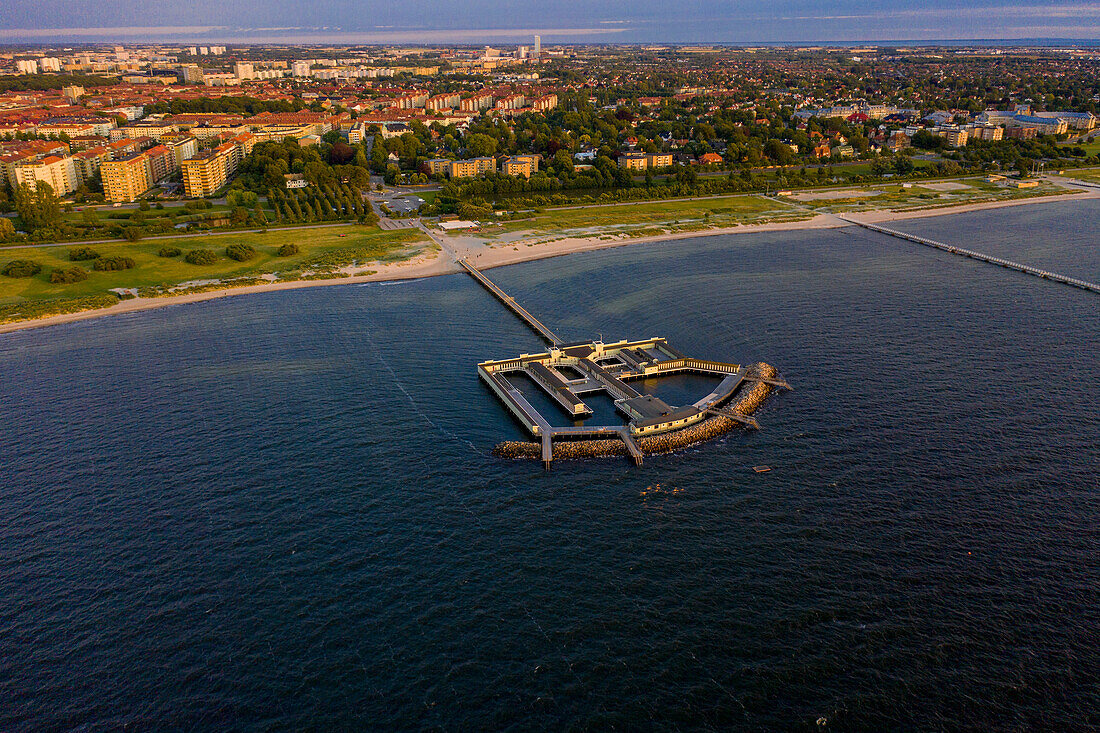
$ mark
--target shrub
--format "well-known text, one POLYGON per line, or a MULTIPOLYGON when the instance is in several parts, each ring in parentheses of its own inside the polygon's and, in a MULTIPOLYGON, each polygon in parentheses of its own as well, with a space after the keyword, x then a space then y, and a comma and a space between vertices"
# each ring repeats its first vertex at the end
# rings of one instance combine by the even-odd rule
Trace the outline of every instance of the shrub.
POLYGON ((136 241, 142 238, 142 233, 140 229, 130 226, 132 227, 126 227, 123 231, 124 238, 129 241, 136 241))
POLYGON ((212 264, 217 261, 217 256, 214 251, 206 249, 196 249, 188 251, 184 257, 185 261, 191 264, 202 265, 207 265, 212 264))
POLYGON ((68 257, 70 261, 75 261, 94 260, 100 257, 99 253, 90 247, 83 246, 70 249, 68 253, 68 257))
POLYGON ((301 249, 295 244, 289 243, 280 247, 277 252, 277 256, 284 257, 291 256, 299 253, 301 249))
POLYGON ((142 211, 149 211, 151 207, 148 201, 142 200, 139 204, 139 209, 142 211))
POLYGON ((233 244, 226 247, 225 254, 231 259, 242 262, 251 259, 257 255, 256 251, 252 246, 244 244, 233 244))
POLYGON ((132 258, 114 255, 114 256, 98 257, 93 264, 93 269, 100 271, 117 271, 135 268, 135 262, 132 258))
POLYGON ((165 246, 160 249, 157 256, 168 258, 181 256, 182 250, 178 248, 165 246))
POLYGON ((38 273, 42 270, 42 266, 35 262, 27 260, 14 260, 9 262, 0 270, 0 274, 10 277, 17 278, 21 278, 30 277, 38 273))
POLYGON ((71 267, 54 269, 49 276, 49 282, 57 284, 65 284, 79 282, 87 279, 88 275, 87 271, 80 267, 73 266, 71 267))

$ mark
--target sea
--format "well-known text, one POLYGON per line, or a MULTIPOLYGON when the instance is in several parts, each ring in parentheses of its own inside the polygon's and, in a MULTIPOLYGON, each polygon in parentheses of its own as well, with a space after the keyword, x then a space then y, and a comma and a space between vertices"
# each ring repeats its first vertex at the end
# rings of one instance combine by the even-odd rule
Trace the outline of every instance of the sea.
MULTIPOLYGON (((792 384, 756 413, 761 426, 635 465, 622 458, 535 463, 495 458, 493 445, 525 434, 476 374, 477 362, 537 352, 542 342, 467 275, 306 289, 225 298, 0 335, 0 730, 378 730, 1089 731, 1100 723, 1100 296, 863 230, 848 228, 703 237, 601 250, 492 269, 488 275, 566 339, 664 337, 686 354, 736 363, 769 362, 792 384)), ((1088 280, 1100 281, 1100 201, 1073 201, 900 221, 893 227, 1088 280)), ((684 379, 665 392, 688 399, 696 385, 684 379)))

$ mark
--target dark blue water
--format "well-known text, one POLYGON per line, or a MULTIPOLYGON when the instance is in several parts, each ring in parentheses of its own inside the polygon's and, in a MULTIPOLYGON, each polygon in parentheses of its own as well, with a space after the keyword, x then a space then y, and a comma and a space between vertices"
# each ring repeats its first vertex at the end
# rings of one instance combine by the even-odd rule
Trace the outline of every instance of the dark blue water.
MULTIPOLYGON (((1088 730, 1100 727, 1100 409, 1100 297, 865 232, 817 231, 720 237, 627 247, 502 268, 491 275, 552 328, 570 338, 666 336, 687 354, 742 363, 767 359, 796 386, 757 413, 763 428, 634 466, 623 460, 560 463, 548 474, 536 463, 498 461, 488 451, 522 432, 475 376, 476 362, 537 350, 539 341, 466 276, 396 284, 320 288, 217 300, 1 336, 0 346, 0 729, 395 729, 1088 730)), ((997 232, 1005 254, 1040 254, 1029 241, 1058 242, 1070 220, 1084 233, 1100 228, 1098 208, 1073 202, 908 222, 904 227, 952 239, 952 231, 997 232)), ((1096 261, 1092 243, 1077 234, 1059 267, 1096 261)))

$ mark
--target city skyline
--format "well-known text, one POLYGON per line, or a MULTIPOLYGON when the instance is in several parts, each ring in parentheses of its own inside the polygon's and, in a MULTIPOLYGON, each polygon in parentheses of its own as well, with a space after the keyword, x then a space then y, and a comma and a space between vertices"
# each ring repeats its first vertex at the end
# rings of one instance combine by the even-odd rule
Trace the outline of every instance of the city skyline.
POLYGON ((1002 41, 1048 39, 1091 41, 1100 38, 1100 3, 1036 2, 1021 4, 1003 0, 917 2, 913 0, 888 0, 871 8, 851 0, 822 4, 801 0, 757 1, 732 3, 704 0, 673 8, 664 4, 606 2, 579 7, 561 0, 515 5, 498 0, 473 0, 463 3, 429 0, 403 4, 370 2, 357 5, 335 0, 312 4, 306 16, 298 3, 281 0, 179 3, 121 1, 113 3, 14 0, 0 10, 0 43, 127 41, 215 41, 263 43, 514 43, 537 33, 550 43, 819 43, 917 41, 1002 41))

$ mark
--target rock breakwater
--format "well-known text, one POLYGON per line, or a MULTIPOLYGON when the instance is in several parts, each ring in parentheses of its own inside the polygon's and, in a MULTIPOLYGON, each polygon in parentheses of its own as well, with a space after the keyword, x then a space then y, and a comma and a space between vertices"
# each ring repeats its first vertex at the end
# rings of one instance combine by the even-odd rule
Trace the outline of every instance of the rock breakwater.
MULTIPOLYGON (((635 443, 644 454, 657 454, 670 452, 722 436, 741 424, 727 417, 716 415, 683 429, 637 438, 635 443)), ((746 381, 753 384, 743 389, 739 397, 727 409, 748 417, 760 407, 775 388, 760 380, 777 378, 779 372, 772 366, 761 362, 750 366, 746 381)), ((554 459, 605 457, 622 457, 628 454, 625 444, 620 439, 609 438, 603 439, 565 440, 553 443, 554 459)), ((541 444, 533 441, 503 441, 494 448, 493 454, 499 457, 513 459, 541 459, 541 444)))

